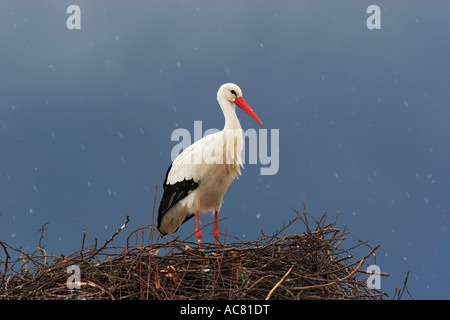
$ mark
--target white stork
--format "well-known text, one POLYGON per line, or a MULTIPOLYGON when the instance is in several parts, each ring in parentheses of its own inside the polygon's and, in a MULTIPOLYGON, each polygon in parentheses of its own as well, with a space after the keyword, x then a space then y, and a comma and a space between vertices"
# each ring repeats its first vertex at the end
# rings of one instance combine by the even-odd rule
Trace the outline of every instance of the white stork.
POLYGON ((233 180, 241 174, 242 161, 241 154, 243 147, 243 136, 241 126, 235 111, 236 104, 262 125, 261 121, 243 98, 241 89, 234 83, 226 83, 220 87, 217 93, 217 99, 225 117, 225 125, 222 131, 207 136, 197 141, 183 151, 168 168, 163 185, 164 190, 158 212, 157 228, 162 235, 170 234, 177 231, 180 226, 196 214, 196 235, 199 247, 201 243, 202 235, 199 225, 199 213, 205 213, 209 211, 214 211, 214 225, 213 232, 217 245, 219 245, 218 214, 221 207, 223 197, 233 180))

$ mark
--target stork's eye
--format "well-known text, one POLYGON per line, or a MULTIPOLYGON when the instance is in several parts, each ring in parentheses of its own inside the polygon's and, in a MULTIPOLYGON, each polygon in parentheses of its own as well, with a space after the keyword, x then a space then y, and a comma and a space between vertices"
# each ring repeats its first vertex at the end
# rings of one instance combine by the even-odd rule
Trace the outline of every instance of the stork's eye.
POLYGON ((230 92, 237 97, 237 95, 235 91, 233 90, 230 91, 230 92))

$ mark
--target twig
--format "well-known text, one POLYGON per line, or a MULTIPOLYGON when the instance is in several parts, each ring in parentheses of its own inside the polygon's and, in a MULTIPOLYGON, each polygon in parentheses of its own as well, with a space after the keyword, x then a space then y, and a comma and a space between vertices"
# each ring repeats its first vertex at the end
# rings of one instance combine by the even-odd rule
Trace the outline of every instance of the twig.
POLYGON ((413 299, 407 287, 407 282, 409 275, 409 270, 406 275, 405 279, 403 283, 403 287, 399 293, 397 298, 399 301, 402 297, 405 290, 406 290, 410 298, 413 299))
POLYGON ((290 268, 277 284, 271 289, 269 293, 266 297, 265 300, 269 300, 272 294, 278 286, 282 283, 292 270, 294 266, 293 264, 290 268))
POLYGON ((9 255, 7 250, 6 247, 2 241, 0 241, 0 245, 2 246, 6 256, 5 261, 5 269, 2 275, 1 282, 2 285, 4 282, 4 278, 7 272, 8 268, 8 260, 11 259, 10 255, 9 255))
MULTIPOLYGON (((154 226, 154 217, 156 201, 157 191, 157 185, 155 185, 155 192, 153 205, 152 212, 152 226, 154 226)), ((151 273, 149 270, 147 278, 147 289, 146 300, 150 299, 149 298, 150 284, 150 279, 151 273)), ((152 259, 153 255, 150 251, 150 253, 148 256, 148 264, 150 270, 152 263, 152 259)), ((152 247, 153 243, 153 238, 154 228, 152 228, 150 233, 151 245, 152 247)))
POLYGON ((93 251, 90 256, 91 257, 102 251, 122 230, 126 228, 129 221, 129 217, 127 214, 125 223, 119 228, 118 229, 100 248, 93 251))
POLYGON ((355 274, 359 269, 362 265, 364 261, 364 259, 362 259, 358 265, 356 269, 355 269, 349 274, 345 277, 334 281, 329 283, 316 285, 307 286, 299 287, 295 287, 291 289, 300 290, 305 290, 314 289, 318 288, 331 286, 344 281, 355 275, 355 274))
POLYGON ((81 246, 80 253, 82 259, 83 257, 83 252, 85 240, 86 234, 84 229, 83 231, 83 236, 81 246))

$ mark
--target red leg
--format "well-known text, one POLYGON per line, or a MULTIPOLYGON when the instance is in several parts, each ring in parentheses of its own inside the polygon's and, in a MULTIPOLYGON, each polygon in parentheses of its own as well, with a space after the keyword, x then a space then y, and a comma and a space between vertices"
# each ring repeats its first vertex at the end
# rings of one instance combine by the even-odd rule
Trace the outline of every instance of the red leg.
POLYGON ((218 212, 216 209, 214 216, 214 227, 213 232, 215 239, 217 245, 219 245, 219 236, 218 219, 218 212))
POLYGON ((199 248, 201 248, 200 243, 201 245, 202 234, 201 229, 200 231, 199 220, 199 213, 200 212, 196 211, 196 231, 197 243, 198 241, 199 248))

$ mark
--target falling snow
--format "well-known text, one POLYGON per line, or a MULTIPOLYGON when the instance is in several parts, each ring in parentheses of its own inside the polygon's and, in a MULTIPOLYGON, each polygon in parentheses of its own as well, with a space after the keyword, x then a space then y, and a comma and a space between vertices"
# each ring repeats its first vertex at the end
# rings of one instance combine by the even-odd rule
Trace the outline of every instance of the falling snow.
MULTIPOLYGON (((5 204, 0 216, 21 229, 12 226, 7 233, 16 241, 35 233, 37 221, 51 221, 51 227, 61 234, 63 228, 52 221, 60 219, 61 212, 53 209, 60 205, 75 210, 81 192, 86 192, 87 210, 67 214, 68 219, 79 220, 76 227, 103 216, 122 194, 133 195, 132 203, 149 205, 148 195, 154 196, 154 185, 162 183, 171 148, 170 131, 184 125, 184 109, 199 104, 189 121, 202 118, 209 125, 221 117, 209 105, 214 106, 215 94, 208 77, 202 80, 199 75, 215 70, 218 78, 232 81, 256 66, 256 72, 275 76, 244 79, 242 88, 249 103, 264 116, 264 128, 282 128, 286 147, 279 155, 285 169, 269 179, 252 176, 252 166, 246 166, 244 177, 235 187, 258 193, 262 203, 255 203, 248 216, 258 219, 256 229, 265 222, 271 226, 278 217, 268 213, 262 220, 261 208, 270 212, 288 202, 305 201, 307 206, 334 211, 333 206, 348 213, 353 223, 350 230, 362 230, 372 224, 374 241, 399 247, 383 254, 385 258, 410 264, 423 257, 423 272, 414 273, 410 281, 421 281, 421 287, 435 291, 439 281, 430 281, 427 275, 443 276, 425 264, 434 264, 432 252, 411 253, 419 241, 407 232, 419 227, 423 235, 418 246, 434 246, 444 252, 443 238, 448 237, 448 199, 445 192, 448 187, 446 160, 448 156, 445 137, 445 95, 436 79, 445 79, 445 70, 433 52, 446 52, 441 42, 433 40, 434 29, 422 23, 417 37, 403 37, 403 42, 392 51, 392 40, 402 36, 396 28, 377 34, 379 59, 371 59, 355 37, 344 50, 351 56, 360 56, 362 61, 373 61, 362 69, 347 70, 336 50, 336 42, 322 37, 308 38, 308 47, 282 42, 293 37, 277 37, 276 33, 253 34, 249 28, 244 34, 250 36, 244 51, 252 50, 258 54, 242 55, 231 39, 224 41, 233 47, 225 48, 216 40, 217 48, 209 46, 211 33, 188 32, 185 22, 193 16, 179 16, 170 26, 184 25, 187 47, 183 49, 176 40, 165 43, 161 50, 148 50, 148 57, 132 61, 136 48, 124 48, 124 41, 133 30, 123 29, 120 35, 113 31, 106 37, 77 33, 89 47, 92 61, 104 61, 108 71, 123 67, 108 83, 108 96, 93 81, 98 76, 89 68, 81 72, 69 72, 86 64, 84 53, 69 61, 70 54, 54 60, 44 59, 44 69, 28 70, 18 63, 24 59, 17 48, 27 51, 35 50, 50 58, 52 54, 39 38, 12 47, 8 55, 18 54, 4 73, 27 81, 4 83, 6 92, 1 121, 2 142, 10 148, 1 161, 2 190, 5 204), (278 49, 287 46, 291 50, 288 56, 297 57, 300 51, 312 59, 305 68, 299 59, 289 59, 278 49), (436 50, 407 51, 425 38, 436 50), (259 86, 280 93, 265 102, 258 90, 259 86), (93 38, 108 42, 121 54, 107 53, 93 38), (78 88, 78 82, 83 84, 83 92, 75 91, 74 99, 64 99, 65 89, 78 88), (427 61, 425 73, 436 75, 426 81, 420 78, 425 65, 413 63, 420 60, 427 61), (230 58, 229 64, 214 65, 225 52, 230 58), (144 172, 146 177, 125 185, 137 172, 144 172), (331 58, 320 64, 320 50, 329 53, 331 58), (331 179, 331 186, 343 191, 322 193, 331 179), (191 83, 182 82, 192 76, 188 70, 199 70, 191 83), (89 198, 108 199, 90 207, 89 198), (183 100, 179 89, 196 95, 183 100), (27 93, 27 83, 34 83, 37 89, 27 93), (286 113, 276 112, 277 102, 286 109, 286 113), (201 80, 207 90, 198 95, 201 80), (238 57, 247 70, 237 68, 238 57), (386 67, 378 62, 393 61, 386 67), (366 81, 373 76, 374 87, 366 81), (177 82, 189 87, 176 88, 177 82), (49 90, 58 86, 63 90, 49 90), (128 112, 126 117, 117 112, 128 112), (106 206, 97 211, 97 205, 106 206)), ((266 15, 279 28, 290 27, 293 36, 306 19, 288 21, 284 7, 279 13, 275 8, 266 15)), ((31 26, 32 18, 11 16, 5 26, 17 33, 31 26)), ((406 15, 397 17, 401 23, 409 23, 413 27, 429 19, 426 11, 421 18, 406 15)), ((224 30, 221 20, 208 18, 213 24, 210 30, 224 30)), ((192 7, 189 13, 202 20, 200 9, 192 7)), ((49 36, 62 44, 65 40, 51 30, 49 36)), ((40 55, 28 55, 30 65, 35 65, 40 55)), ((95 227, 107 230, 108 226, 96 219, 95 227)), ((46 238, 50 243, 63 238, 54 235, 46 238)), ((225 209, 235 201, 231 192, 225 209)), ((155 20, 147 17, 139 23, 150 23, 155 20)), ((368 30, 353 30, 367 37, 368 30)), ((241 111, 243 127, 249 123, 241 111)), ((111 75, 106 73, 97 75, 109 80, 111 75)), ((345 19, 334 20, 336 28, 345 19)), ((136 206, 136 215, 146 211, 136 206)), ((249 240, 253 240, 253 231, 248 230, 249 240)), ((392 274, 401 272, 395 265, 392 274)), ((72 240, 63 233, 68 244, 72 240)))

